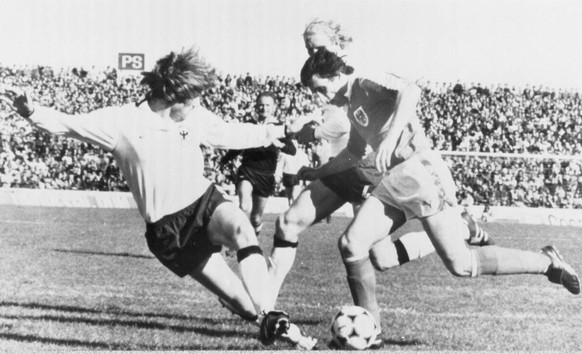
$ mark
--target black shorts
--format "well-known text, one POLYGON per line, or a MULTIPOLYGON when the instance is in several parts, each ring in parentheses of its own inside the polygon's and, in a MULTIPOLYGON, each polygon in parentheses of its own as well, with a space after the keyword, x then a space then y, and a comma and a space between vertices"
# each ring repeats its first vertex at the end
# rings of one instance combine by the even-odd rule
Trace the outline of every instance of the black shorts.
POLYGON ((274 194, 276 184, 274 174, 266 173, 259 172, 252 169, 248 168, 243 165, 239 167, 237 174, 237 185, 240 181, 245 180, 249 181, 253 187, 253 191, 252 194, 262 197, 267 198, 274 194))
POLYGON ((355 167, 321 178, 322 183, 347 202, 351 203, 360 204, 368 197, 371 192, 382 179, 383 174, 377 171, 374 166, 370 165, 371 166, 363 166, 355 167))
POLYGON ((178 276, 183 277, 189 274, 198 266, 208 259, 212 253, 220 252, 223 247, 211 243, 207 234, 207 227, 214 211, 219 205, 225 202, 231 202, 212 184, 201 197, 189 206, 175 213, 166 216, 154 223, 146 223, 146 231, 145 236, 150 250, 159 260, 163 264, 178 276))
POLYGON ((284 173, 282 175, 282 183, 284 187, 289 188, 293 187, 294 186, 299 185, 300 180, 296 174, 292 174, 284 173))

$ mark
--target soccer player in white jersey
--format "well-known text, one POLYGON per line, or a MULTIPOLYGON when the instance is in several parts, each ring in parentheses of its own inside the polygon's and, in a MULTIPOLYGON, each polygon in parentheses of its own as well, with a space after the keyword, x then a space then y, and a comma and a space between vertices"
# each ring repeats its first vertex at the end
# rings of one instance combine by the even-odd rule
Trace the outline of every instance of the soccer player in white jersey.
MULTIPOLYGON (((352 204, 355 212, 371 191, 382 180, 382 174, 376 170, 372 155, 359 164, 343 171, 323 177, 309 184, 300 194, 290 208, 277 219, 273 250, 270 259, 270 272, 273 295, 272 300, 276 301, 280 288, 294 261, 298 244, 298 235, 318 221, 329 216, 347 202, 352 204)), ((306 143, 316 140, 324 139, 329 141, 332 159, 345 149, 350 135, 350 122, 343 108, 328 104, 322 110, 322 118, 312 115, 298 118, 288 127, 290 132, 296 133, 299 143, 306 143), (312 120, 319 122, 315 126, 308 124, 312 120)), ((425 232, 411 232, 397 238, 387 237, 376 244, 370 251, 370 259, 377 270, 383 271, 425 256, 434 252, 434 247, 425 232)), ((353 39, 334 21, 316 19, 307 24, 303 35, 308 54, 313 55, 319 50, 328 48, 344 57, 347 48, 353 39)), ((473 221, 468 213, 462 212, 469 227, 465 233, 465 238, 473 245, 491 244, 490 236, 473 221)), ((396 229, 406 221, 403 214, 391 232, 396 229)))
MULTIPOLYGON (((165 266, 180 277, 190 276, 234 307, 239 308, 242 316, 260 325, 260 340, 268 345, 281 336, 294 344, 305 343, 305 339, 285 313, 267 307, 267 265, 248 218, 209 181, 203 177, 204 164, 200 143, 219 148, 248 148, 260 146, 279 145, 279 139, 284 137, 284 127, 235 123, 228 124, 201 106, 199 98, 203 90, 213 85, 216 77, 214 70, 199 56, 198 52, 191 49, 178 54, 173 52, 157 61, 152 71, 143 73, 142 83, 150 89, 141 102, 120 107, 109 107, 74 116, 43 107, 35 107, 30 97, 10 90, 0 96, 35 126, 50 133, 72 137, 98 146, 112 153, 124 176, 146 223, 145 236, 150 250, 165 266), (227 264, 219 252, 223 245, 236 250, 242 281, 227 264)), ((312 347, 314 343, 308 340, 307 346, 312 347)))
POLYGON ((530 274, 546 275, 551 282, 560 284, 573 294, 580 294, 579 278, 574 269, 564 261, 554 246, 546 246, 539 252, 526 251, 495 246, 469 247, 464 240, 466 225, 456 209, 455 185, 448 167, 439 154, 431 149, 416 112, 416 106, 420 96, 420 88, 394 75, 354 75, 354 69, 335 53, 322 49, 307 60, 301 72, 301 82, 325 99, 346 110, 352 126, 348 147, 334 159, 317 169, 307 169, 298 173, 308 179, 322 178, 361 163, 363 156, 363 147, 370 145, 374 152, 373 157, 376 169, 383 174, 381 182, 363 203, 345 232, 340 236, 339 249, 346 267, 347 277, 355 304, 366 308, 378 316, 378 309, 375 295, 376 281, 373 266, 369 258, 369 252, 375 244, 398 225, 404 217, 419 219, 445 266, 456 277, 475 277, 483 275, 530 274))

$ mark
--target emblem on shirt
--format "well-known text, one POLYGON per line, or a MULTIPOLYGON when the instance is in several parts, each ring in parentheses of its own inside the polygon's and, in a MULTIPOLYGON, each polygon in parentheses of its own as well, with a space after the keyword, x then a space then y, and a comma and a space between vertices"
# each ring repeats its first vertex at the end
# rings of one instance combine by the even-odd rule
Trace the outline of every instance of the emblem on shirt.
POLYGON ((356 122, 365 127, 368 126, 369 120, 367 115, 361 106, 354 111, 354 118, 356 121, 356 122))
POLYGON ((186 129, 183 128, 178 131, 180 132, 178 132, 181 138, 180 137, 181 145, 183 146, 187 146, 188 144, 188 139, 189 131, 186 129))

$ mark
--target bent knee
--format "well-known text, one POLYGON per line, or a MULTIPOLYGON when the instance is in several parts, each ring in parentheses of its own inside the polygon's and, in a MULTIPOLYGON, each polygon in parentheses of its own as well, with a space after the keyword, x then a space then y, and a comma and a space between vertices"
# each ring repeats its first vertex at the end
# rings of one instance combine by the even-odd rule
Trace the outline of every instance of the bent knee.
POLYGON ((262 223, 262 217, 260 216, 254 215, 256 216, 251 216, 250 221, 253 227, 259 227, 262 223))
POLYGON ((472 259, 469 251, 468 256, 459 257, 457 258, 450 258, 443 261, 447 269, 453 276, 458 277, 470 277, 472 273, 472 259))
POLYGON ((252 226, 248 219, 244 215, 234 218, 230 234, 226 236, 229 241, 229 245, 235 246, 235 249, 240 249, 252 245, 256 245, 257 243, 256 235, 252 226))
POLYGON ((349 236, 346 232, 338 239, 338 247, 341 255, 344 260, 355 259, 360 259, 368 256, 369 248, 361 242, 357 242, 357 240, 349 236))
POLYGON ((309 224, 301 217, 301 215, 292 211, 287 211, 279 216, 276 223, 277 231, 277 236, 281 239, 287 241, 291 241, 295 242, 297 240, 298 234, 308 228, 309 224))
POLYGON ((239 204, 240 209, 247 215, 251 213, 252 209, 252 202, 241 201, 239 204))

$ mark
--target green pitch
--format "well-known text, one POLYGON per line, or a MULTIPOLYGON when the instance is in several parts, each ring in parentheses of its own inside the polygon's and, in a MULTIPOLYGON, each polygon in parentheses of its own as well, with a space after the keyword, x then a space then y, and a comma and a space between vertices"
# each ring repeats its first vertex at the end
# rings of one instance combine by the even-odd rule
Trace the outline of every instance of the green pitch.
MULTIPOLYGON (((245 323, 221 307, 215 297, 189 278, 178 279, 149 254, 144 237, 144 224, 135 210, 110 210, 16 207, 0 206, 0 351, 25 352, 44 350, 238 350, 291 349, 285 345, 263 348, 256 339, 256 328, 245 323)), ((382 310, 385 351, 491 351, 512 350, 571 351, 582 350, 582 300, 540 276, 513 276, 460 279, 450 276, 435 254, 422 260, 378 274, 379 298, 382 310)), ((311 335, 318 337, 323 348, 329 337, 329 322, 336 309, 351 302, 336 244, 337 237, 348 224, 348 219, 335 217, 330 224, 319 223, 301 237, 296 265, 283 288, 278 307, 289 312, 293 320, 311 335)), ((485 227, 500 245, 536 250, 550 243, 557 245, 563 255, 578 271, 582 271, 582 229, 576 228, 487 223, 485 227)), ((267 255, 271 250, 274 216, 269 216, 260 241, 267 255)), ((405 230, 418 229, 418 224, 411 224, 405 230)))

